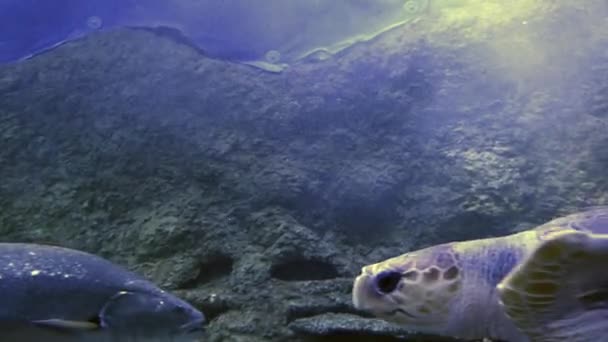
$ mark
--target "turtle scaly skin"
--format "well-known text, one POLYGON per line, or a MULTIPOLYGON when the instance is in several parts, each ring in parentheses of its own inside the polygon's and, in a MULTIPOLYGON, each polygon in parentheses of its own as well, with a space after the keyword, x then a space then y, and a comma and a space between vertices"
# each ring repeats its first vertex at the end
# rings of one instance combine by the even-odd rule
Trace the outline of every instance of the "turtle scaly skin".
POLYGON ((556 219, 534 229, 503 237, 447 243, 404 254, 364 268, 355 281, 353 291, 353 303, 359 309, 369 311, 379 317, 405 326, 414 331, 471 339, 490 338, 514 342, 541 341, 558 341, 585 342, 591 336, 601 336, 608 333, 608 324, 600 323, 602 317, 608 317, 608 272, 599 282, 592 275, 608 264, 608 208, 600 208, 556 219), (589 302, 578 306, 574 311, 568 312, 567 306, 577 302, 589 302), (568 281, 568 274, 576 275, 568 281))

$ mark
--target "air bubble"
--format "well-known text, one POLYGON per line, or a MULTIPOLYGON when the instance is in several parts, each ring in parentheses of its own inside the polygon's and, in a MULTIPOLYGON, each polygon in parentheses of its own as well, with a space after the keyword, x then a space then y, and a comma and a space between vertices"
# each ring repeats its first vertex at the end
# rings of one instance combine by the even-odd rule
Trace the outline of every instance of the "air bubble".
POLYGON ((281 59, 281 54, 279 51, 275 50, 270 50, 265 53, 265 59, 268 63, 277 64, 281 59))
POLYGON ((86 24, 89 29, 96 30, 100 29, 103 26, 103 22, 101 18, 97 16, 92 16, 88 18, 87 17, 86 24))
POLYGON ((408 13, 414 14, 418 13, 422 11, 424 7, 424 1, 418 0, 406 0, 403 6, 403 9, 408 13))

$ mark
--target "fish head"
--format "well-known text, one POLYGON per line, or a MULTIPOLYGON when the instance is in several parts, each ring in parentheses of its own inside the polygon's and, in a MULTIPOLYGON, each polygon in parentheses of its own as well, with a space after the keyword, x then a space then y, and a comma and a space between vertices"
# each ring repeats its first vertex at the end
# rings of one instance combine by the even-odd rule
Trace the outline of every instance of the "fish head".
POLYGON ((144 292, 120 291, 110 298, 101 311, 99 317, 102 328, 119 332, 129 332, 139 335, 147 335, 151 336, 168 335, 174 336, 196 334, 202 333, 205 317, 201 312, 188 303, 164 291, 159 291, 154 293, 144 292))

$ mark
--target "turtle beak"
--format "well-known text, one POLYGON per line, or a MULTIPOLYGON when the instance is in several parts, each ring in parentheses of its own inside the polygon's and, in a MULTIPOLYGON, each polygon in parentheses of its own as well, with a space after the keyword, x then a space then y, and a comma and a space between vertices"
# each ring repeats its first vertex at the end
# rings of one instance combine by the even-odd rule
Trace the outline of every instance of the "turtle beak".
POLYGON ((356 309, 364 311, 368 311, 370 309, 369 304, 373 299, 373 298, 379 296, 374 289, 372 282, 373 278, 368 274, 361 274, 355 279, 353 287, 352 296, 353 303, 356 309))

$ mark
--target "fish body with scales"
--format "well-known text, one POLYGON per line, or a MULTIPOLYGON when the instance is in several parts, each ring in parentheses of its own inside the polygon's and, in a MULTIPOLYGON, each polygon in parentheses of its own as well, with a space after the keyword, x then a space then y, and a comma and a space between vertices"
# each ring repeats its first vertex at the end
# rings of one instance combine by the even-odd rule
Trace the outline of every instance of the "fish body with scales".
POLYGON ((0 333, 0 340, 7 341, 9 337, 17 341, 35 340, 30 336, 44 336, 53 342, 56 337, 68 341, 106 339, 116 340, 138 336, 150 338, 161 336, 195 336, 202 330, 204 315, 188 303, 163 290, 144 278, 103 258, 77 250, 45 245, 18 243, 0 243, 0 326, 6 327, 0 333))

